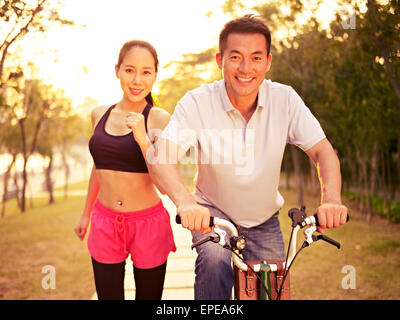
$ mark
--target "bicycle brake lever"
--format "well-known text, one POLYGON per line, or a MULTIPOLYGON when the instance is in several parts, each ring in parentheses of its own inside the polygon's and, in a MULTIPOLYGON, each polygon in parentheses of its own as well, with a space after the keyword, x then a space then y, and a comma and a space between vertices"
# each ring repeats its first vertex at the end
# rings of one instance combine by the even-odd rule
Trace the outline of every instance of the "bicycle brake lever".
POLYGON ((292 226, 293 228, 297 226, 298 224, 302 229, 305 225, 306 227, 306 223, 304 221, 304 219, 307 217, 305 211, 305 206, 301 206, 301 209, 293 208, 289 210, 288 215, 291 218, 292 222, 292 226))
POLYGON ((327 242, 332 245, 336 246, 339 250, 341 246, 340 243, 330 238, 325 235, 319 234, 321 235, 313 235, 312 237, 313 241, 323 240, 327 242))
POLYGON ((220 237, 217 233, 217 236, 208 236, 204 238, 200 239, 200 240, 193 244, 192 244, 191 248, 192 250, 196 247, 201 245, 209 241, 211 241, 215 243, 218 243, 220 241, 220 237))

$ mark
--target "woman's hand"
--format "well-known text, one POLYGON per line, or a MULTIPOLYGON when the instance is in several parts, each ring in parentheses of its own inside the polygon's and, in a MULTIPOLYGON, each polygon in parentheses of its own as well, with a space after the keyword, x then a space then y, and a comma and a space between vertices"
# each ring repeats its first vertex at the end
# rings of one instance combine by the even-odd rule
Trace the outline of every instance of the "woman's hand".
POLYGON ((143 114, 134 112, 129 112, 129 113, 126 117, 126 123, 127 127, 131 129, 133 134, 136 141, 140 144, 146 141, 147 135, 145 128, 145 122, 143 114))
POLYGON ((80 240, 83 240, 86 234, 88 228, 89 222, 89 218, 83 215, 75 227, 74 230, 76 234, 80 240))

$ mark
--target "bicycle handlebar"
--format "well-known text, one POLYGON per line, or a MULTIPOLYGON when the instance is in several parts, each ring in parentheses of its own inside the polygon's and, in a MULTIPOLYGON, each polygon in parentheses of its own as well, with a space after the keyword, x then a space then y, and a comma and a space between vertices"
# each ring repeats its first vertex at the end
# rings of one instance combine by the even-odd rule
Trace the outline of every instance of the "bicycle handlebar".
MULTIPOLYGON (((297 234, 300 229, 308 225, 315 227, 313 228, 308 228, 305 232, 307 239, 302 246, 309 245, 312 241, 323 240, 339 248, 340 248, 340 243, 323 235, 316 236, 312 234, 316 229, 315 228, 319 223, 317 215, 309 216, 305 216, 305 207, 301 207, 303 208, 300 210, 294 208, 289 211, 289 215, 294 223, 292 224, 293 230, 293 243, 288 250, 288 254, 287 263, 285 263, 284 268, 285 268, 291 264, 296 254, 297 234)), ((238 238, 238 231, 235 225, 229 221, 221 218, 210 216, 210 227, 223 228, 228 230, 233 238, 238 238)), ((244 271, 248 271, 248 265, 241 260, 239 250, 236 248, 230 248, 237 253, 232 253, 232 259, 234 264, 240 269, 244 271)), ((255 272, 259 272, 263 268, 268 268, 271 272, 277 271, 278 267, 276 264, 269 264, 265 261, 260 262, 262 263, 253 266, 255 272)), ((223 239, 212 237, 205 238, 207 239, 202 239, 191 247, 193 248, 210 240, 224 246, 226 245, 225 239, 223 239)), ((179 215, 176 215, 176 223, 181 225, 181 219, 179 215)), ((346 222, 350 220, 348 214, 346 222)))
MULTIPOLYGON (((314 222, 312 219, 309 224, 314 223, 317 225, 315 226, 320 226, 317 214, 312 215, 314 216, 307 217, 309 218, 313 217, 314 218, 314 222)), ((212 227, 214 226, 214 217, 212 216, 210 216, 210 222, 209 226, 212 227)), ((176 222, 177 224, 181 224, 181 217, 178 215, 176 215, 176 222)), ((349 215, 347 215, 347 219, 346 222, 350 221, 349 220, 349 215)))
MULTIPOLYGON (((177 214, 175 220, 177 224, 181 224, 181 217, 178 215, 177 214)), ((210 216, 210 222, 209 226, 212 227, 214 226, 214 217, 212 216, 210 216)))

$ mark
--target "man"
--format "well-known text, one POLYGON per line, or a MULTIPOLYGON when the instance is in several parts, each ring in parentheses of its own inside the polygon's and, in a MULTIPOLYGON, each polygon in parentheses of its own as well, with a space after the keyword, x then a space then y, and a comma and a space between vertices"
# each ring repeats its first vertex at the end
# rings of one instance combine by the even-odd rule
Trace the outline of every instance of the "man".
MULTIPOLYGON (((285 255, 284 244, 277 215, 284 202, 278 190, 281 163, 286 143, 297 145, 303 149, 319 168, 322 195, 321 204, 316 210, 321 226, 319 230, 340 226, 346 222, 347 208, 341 204, 341 180, 339 160, 318 122, 291 87, 264 79, 271 65, 271 38, 269 30, 262 21, 250 15, 226 23, 220 34, 219 51, 216 56, 216 61, 223 74, 224 79, 188 92, 179 102, 156 148, 159 154, 165 152, 170 162, 166 164, 154 161, 148 167, 157 186, 168 194, 177 207, 184 228, 191 229, 194 243, 204 234, 211 231, 209 224, 210 215, 229 219, 238 227, 239 233, 246 237, 247 244, 242 254, 246 260, 283 259, 285 255), (199 163, 199 169, 195 191, 193 195, 184 186, 175 163, 191 146, 195 146, 199 163)), ((197 248, 198 256, 196 262, 195 299, 230 299, 234 278, 230 260, 230 252, 209 242, 197 248)))

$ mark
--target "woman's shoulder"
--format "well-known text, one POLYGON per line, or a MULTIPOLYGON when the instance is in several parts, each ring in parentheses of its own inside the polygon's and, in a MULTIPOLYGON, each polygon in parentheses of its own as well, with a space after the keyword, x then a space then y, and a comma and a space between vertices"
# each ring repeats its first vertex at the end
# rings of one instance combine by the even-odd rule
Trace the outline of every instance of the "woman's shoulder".
POLYGON ((168 123, 170 119, 170 114, 165 110, 159 107, 154 107, 154 106, 150 109, 149 116, 149 121, 151 124, 151 128, 163 129, 168 123))
POLYGON ((101 118, 105 113, 108 110, 109 106, 97 106, 92 109, 91 115, 91 119, 93 128, 95 128, 97 124, 101 118))

